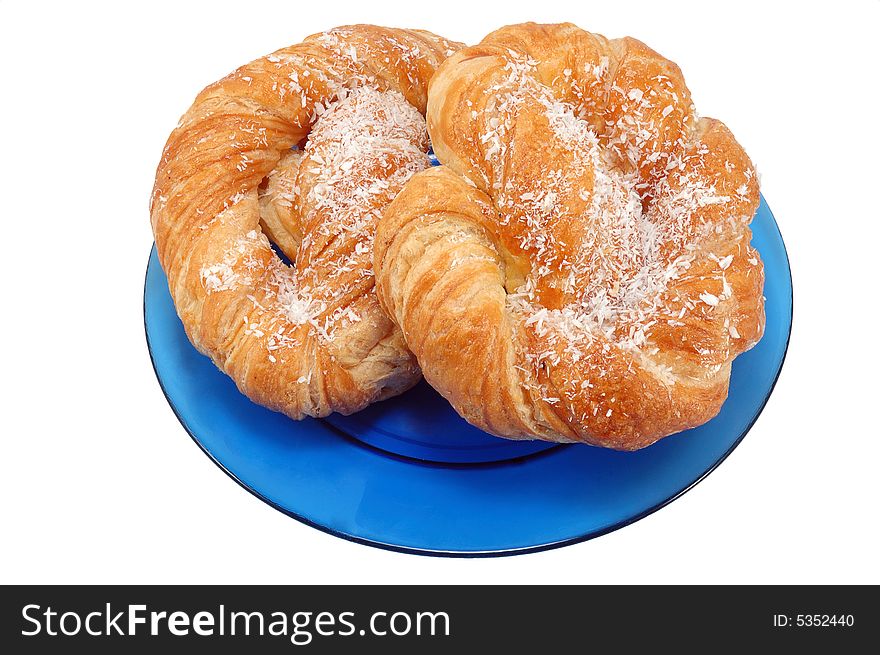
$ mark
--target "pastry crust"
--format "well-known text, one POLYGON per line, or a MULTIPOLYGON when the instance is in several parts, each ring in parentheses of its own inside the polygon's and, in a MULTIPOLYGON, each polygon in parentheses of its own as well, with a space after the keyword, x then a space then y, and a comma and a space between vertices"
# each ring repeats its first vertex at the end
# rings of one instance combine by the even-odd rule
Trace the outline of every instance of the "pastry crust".
POLYGON ((587 443, 625 450, 640 449, 667 435, 702 424, 716 415, 726 397, 732 359, 758 342, 764 327, 762 263, 750 243, 750 223, 760 202, 757 178, 746 154, 722 122, 697 116, 679 68, 633 38, 610 40, 570 25, 523 24, 503 28, 446 60, 430 83, 427 119, 435 153, 444 166, 416 174, 387 209, 379 226, 373 255, 380 302, 401 329, 426 378, 472 424, 501 437, 587 443))
POLYGON ((412 174, 429 166, 424 116, 428 82, 439 63, 460 46, 427 32, 360 25, 332 29, 246 65, 201 92, 169 138, 157 171, 150 214, 158 253, 178 313, 192 343, 235 381, 241 391, 254 401, 295 418, 352 412, 408 389, 419 379, 419 369, 397 329, 380 310, 373 287, 372 244, 377 217, 412 174), (294 264, 286 266, 273 251, 269 237, 294 264))

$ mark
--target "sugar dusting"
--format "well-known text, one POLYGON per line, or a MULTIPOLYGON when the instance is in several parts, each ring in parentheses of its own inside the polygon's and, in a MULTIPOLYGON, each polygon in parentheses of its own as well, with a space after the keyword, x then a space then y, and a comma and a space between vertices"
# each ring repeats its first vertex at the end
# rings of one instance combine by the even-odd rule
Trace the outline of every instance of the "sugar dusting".
MULTIPOLYGON (((306 228, 295 265, 287 266, 271 253, 268 238, 259 229, 247 232, 226 249, 221 260, 204 266, 199 273, 207 294, 244 289, 251 307, 243 317, 245 334, 261 340, 270 362, 283 361, 283 349, 299 346, 304 333, 331 343, 339 331, 363 319, 350 305, 359 290, 372 294, 372 249, 376 223, 384 206, 392 199, 411 175, 431 165, 426 154, 428 141, 424 118, 398 92, 380 91, 374 86, 365 85, 346 90, 319 112, 311 131, 295 178, 290 174, 276 186, 277 202, 297 213, 298 222, 306 228)), ((232 208, 244 198, 237 197, 226 204, 232 208)), ((222 212, 215 220, 225 220, 222 212)))
MULTIPOLYGON (((597 110, 597 95, 571 83, 576 104, 560 101, 551 89, 539 82, 535 70, 537 62, 510 50, 502 76, 485 90, 485 113, 477 139, 486 165, 483 180, 499 211, 500 221, 513 229, 520 250, 531 264, 524 283, 507 296, 508 309, 547 346, 540 352, 526 354, 533 365, 558 364, 563 352, 576 363, 597 337, 607 344, 637 354, 655 354, 650 342, 651 329, 659 320, 682 326, 681 318, 699 302, 712 311, 732 296, 725 274, 734 256, 710 256, 718 264, 714 275, 721 283, 721 294, 705 289, 694 297, 681 297, 682 307, 672 307, 666 294, 673 285, 686 279, 704 240, 723 232, 738 240, 751 217, 729 214, 727 222, 704 224, 697 218, 701 207, 731 204, 732 197, 721 194, 707 179, 693 173, 707 151, 701 143, 688 141, 696 119, 692 107, 686 107, 681 120, 686 129, 670 144, 658 139, 658 121, 667 118, 681 103, 668 80, 659 75, 648 89, 622 89, 608 81, 609 60, 605 57, 582 77, 605 94, 605 106, 615 110, 615 120, 608 109, 601 133, 586 119, 597 110), (544 169, 539 179, 522 179, 511 172, 510 151, 516 147, 516 124, 521 111, 528 107, 544 116, 548 150, 564 154, 565 167, 544 169), (578 243, 562 242, 564 232, 556 227, 571 217, 584 226, 578 243), (547 306, 541 293, 554 289, 562 299, 547 306)), ((646 367, 666 385, 676 383, 670 368, 647 360, 646 367)), ((737 194, 745 197, 752 171, 747 169, 737 194)), ((727 331, 732 339, 739 336, 732 324, 727 331)), ((572 69, 564 69, 563 77, 572 78, 572 69)))

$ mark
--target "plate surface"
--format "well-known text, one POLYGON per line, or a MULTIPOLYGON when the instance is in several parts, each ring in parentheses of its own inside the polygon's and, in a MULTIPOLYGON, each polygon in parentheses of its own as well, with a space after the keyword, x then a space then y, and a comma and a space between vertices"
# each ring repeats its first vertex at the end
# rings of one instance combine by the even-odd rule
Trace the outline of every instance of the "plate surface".
POLYGON ((668 438, 632 454, 579 445, 556 446, 535 442, 512 442, 488 436, 466 424, 424 383, 399 398, 380 403, 354 416, 294 421, 256 405, 239 393, 233 382, 191 346, 176 313, 154 247, 147 268, 144 301, 147 342, 159 382, 174 411, 189 434, 218 465, 249 491, 288 515, 333 534, 375 546, 426 554, 470 556, 514 554, 559 546, 598 536, 646 516, 682 494, 716 467, 733 450, 757 418, 773 389, 786 353, 792 318, 792 291, 790 269, 782 238, 764 198, 751 227, 765 266, 766 330, 762 341, 733 363, 729 396, 718 416, 703 426, 668 438))

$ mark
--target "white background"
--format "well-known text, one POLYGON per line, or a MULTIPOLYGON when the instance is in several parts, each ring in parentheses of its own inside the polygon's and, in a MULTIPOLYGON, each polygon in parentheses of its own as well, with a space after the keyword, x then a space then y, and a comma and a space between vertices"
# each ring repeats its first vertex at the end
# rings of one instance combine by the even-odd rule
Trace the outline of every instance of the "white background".
POLYGON ((880 582, 878 524, 880 433, 878 426, 877 344, 878 180, 880 173, 878 2, 699 4, 485 0, 398 3, 364 1, 187 3, 179 1, 138 5, 0 1, 0 194, 2 291, 2 470, 0 474, 0 581, 125 583, 534 582, 880 582), (151 240, 147 204, 159 155, 168 134, 200 88, 253 58, 340 23, 366 22, 427 29, 472 43, 497 26, 527 20, 572 22, 609 36, 635 35, 682 66, 700 114, 723 118, 754 159, 790 252, 795 291, 795 320, 789 356, 774 395, 749 436, 718 470, 670 507, 616 533, 556 551, 492 560, 444 560, 382 551, 334 538, 290 519, 243 491, 198 450, 175 419, 154 377, 143 336, 142 285, 151 240))

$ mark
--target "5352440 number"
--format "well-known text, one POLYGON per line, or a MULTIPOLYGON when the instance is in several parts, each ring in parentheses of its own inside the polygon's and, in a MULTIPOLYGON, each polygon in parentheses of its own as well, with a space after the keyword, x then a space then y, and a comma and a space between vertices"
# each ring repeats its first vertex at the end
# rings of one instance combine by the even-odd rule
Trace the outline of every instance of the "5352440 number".
POLYGON ((773 615, 773 623, 774 627, 853 627, 855 622, 854 615, 850 614, 798 614, 794 615, 780 614, 773 615))

